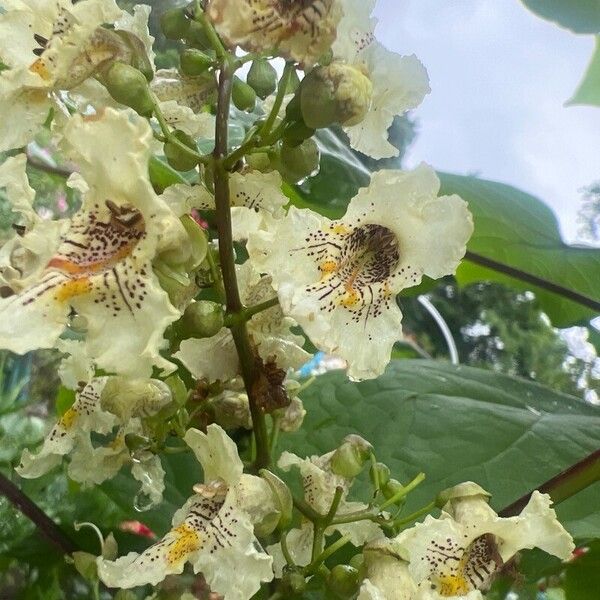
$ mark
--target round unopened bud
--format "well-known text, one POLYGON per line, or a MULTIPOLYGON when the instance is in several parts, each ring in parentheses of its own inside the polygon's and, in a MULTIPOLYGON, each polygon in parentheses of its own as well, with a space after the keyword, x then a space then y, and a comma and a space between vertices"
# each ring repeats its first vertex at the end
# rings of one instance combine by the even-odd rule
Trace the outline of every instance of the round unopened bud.
POLYGON ((188 34, 191 23, 190 19, 187 17, 185 8, 181 7, 177 8, 173 8, 166 11, 160 16, 160 26, 163 33, 167 39, 176 40, 182 39, 188 34))
POLYGON ((351 65, 336 62, 326 67, 318 67, 312 70, 303 81, 301 87, 301 107, 304 120, 307 125, 315 129, 328 127, 336 123, 349 126, 358 124, 363 120, 368 111, 372 101, 373 89, 371 81, 361 70, 351 65))
POLYGON ((213 65, 213 58, 209 56, 200 50, 191 48, 183 51, 180 56, 180 67, 183 74, 190 77, 199 76, 208 70, 213 65))
POLYGON ((285 181, 289 183, 296 184, 304 179, 317 173, 319 168, 320 160, 320 153, 316 143, 313 139, 309 139, 297 146, 290 146, 284 142, 281 146, 279 157, 276 166, 285 181))
POLYGON ((153 79, 154 73, 153 66, 148 56, 144 44, 141 39, 130 31, 122 30, 115 30, 113 33, 119 37, 124 44, 129 50, 129 60, 126 62, 143 73, 149 83, 153 79))
POLYGON ((285 598, 302 594, 306 588, 306 579, 300 570, 294 569, 290 569, 284 572, 280 583, 281 589, 282 597, 285 598))
POLYGON ((207 50, 211 48, 211 43, 201 23, 195 21, 191 21, 189 28, 184 37, 189 46, 203 50, 207 50))
POLYGON ((235 106, 240 110, 250 112, 253 110, 256 104, 256 93, 252 87, 237 77, 235 77, 233 83, 232 96, 232 100, 235 106))
POLYGON ((335 565, 327 577, 327 589, 332 592, 335 597, 344 600, 352 598, 356 595, 359 587, 359 573, 357 569, 348 565, 335 565))
POLYGON ((331 459, 331 468, 332 472, 350 479, 355 477, 361 472, 364 465, 369 459, 372 453, 373 449, 372 445, 358 435, 349 435, 344 440, 337 450, 334 453, 331 459))
MULTIPOLYGON (((194 168, 199 163, 193 154, 188 152, 177 143, 171 141, 167 141, 164 146, 164 153, 170 166, 179 171, 185 172, 194 168)), ((198 151, 195 141, 191 136, 180 130, 173 131, 174 136, 180 143, 194 151, 198 151)))
POLYGON ((187 336, 197 338, 205 338, 212 337, 221 330, 224 325, 224 314, 223 307, 217 303, 205 300, 200 300, 190 304, 186 309, 182 318, 182 323, 187 336))
POLYGON ((130 433, 126 434, 124 440, 127 447, 131 453, 150 448, 152 444, 152 440, 146 437, 136 434, 130 433))
POLYGON ((391 476, 391 472, 389 468, 384 464, 379 462, 370 468, 370 478, 374 486, 378 482, 380 487, 386 485, 389 481, 391 476))
POLYGON ((255 153, 249 154, 246 158, 246 162, 248 166, 251 170, 256 171, 267 172, 272 170, 271 161, 269 154, 260 152, 262 153, 255 153))
MULTIPOLYGON (((403 490, 405 486, 395 479, 391 479, 383 485, 381 489, 386 499, 390 499, 403 490)), ((402 498, 401 502, 403 503, 405 502, 405 498, 402 498)))
POLYGON ((302 121, 296 121, 288 124, 285 128, 283 136, 284 142, 290 146, 295 147, 299 145, 307 139, 311 138, 315 134, 315 130, 309 127, 302 121))
POLYGON ((112 97, 117 101, 132 108, 139 114, 145 117, 150 117, 154 109, 154 102, 151 96, 147 80, 142 72, 131 66, 120 62, 115 62, 103 77, 103 82, 112 97))
POLYGON ((473 482, 465 482, 446 489, 439 493, 435 501, 437 508, 444 508, 448 502, 464 500, 468 498, 480 498, 488 501, 491 495, 479 485, 473 482))
POLYGON ((258 59, 253 61, 247 76, 247 82, 255 91, 259 98, 264 99, 274 93, 277 88, 277 73, 275 69, 267 59, 258 59))

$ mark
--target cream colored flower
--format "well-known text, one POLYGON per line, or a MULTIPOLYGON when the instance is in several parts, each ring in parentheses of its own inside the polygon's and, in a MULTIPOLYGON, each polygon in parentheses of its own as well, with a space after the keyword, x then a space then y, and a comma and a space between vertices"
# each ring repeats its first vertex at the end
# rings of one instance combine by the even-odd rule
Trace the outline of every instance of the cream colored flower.
POLYGON ((45 120, 51 107, 55 102, 51 92, 73 88, 116 58, 127 60, 127 49, 118 36, 107 29, 101 28, 102 24, 115 22, 123 14, 114 0, 85 0, 75 3, 68 0, 41 3, 35 0, 3 0, 2 7, 7 11, 0 16, 0 59, 10 68, 0 74, 0 112, 3 116, 0 126, 0 151, 24 145, 30 141, 45 120))
MULTIPOLYGON (((331 468, 331 459, 334 452, 303 459, 289 452, 283 452, 278 462, 278 467, 287 472, 294 467, 299 469, 303 482, 304 500, 317 512, 324 515, 329 511, 337 488, 342 488, 343 492, 337 515, 341 516, 368 508, 366 504, 347 500, 347 496, 353 481, 333 472, 331 468)), ((295 564, 306 567, 311 561, 313 534, 313 525, 305 520, 299 528, 292 529, 288 534, 286 539, 288 550, 295 564)), ((364 520, 345 524, 339 524, 329 527, 325 532, 326 537, 337 532, 343 536, 347 536, 352 544, 359 547, 368 542, 381 538, 383 534, 379 526, 368 520, 364 520)), ((273 557, 275 573, 280 577, 286 563, 279 543, 266 548, 273 557)))
POLYGON ((63 457, 70 456, 68 472, 72 479, 86 485, 98 484, 116 475, 123 465, 131 463, 133 476, 142 483, 142 492, 150 497, 151 504, 158 504, 162 498, 164 472, 159 458, 147 451, 132 454, 126 443, 126 435, 142 436, 149 433, 145 427, 145 419, 156 414, 171 402, 171 393, 167 385, 158 380, 133 380, 116 377, 102 377, 93 379, 78 392, 75 402, 62 416, 54 426, 44 441, 40 450, 34 455, 28 450, 24 450, 17 472, 24 478, 35 478, 43 475, 62 462, 63 457), (101 435, 103 440, 101 444, 92 439, 92 433, 101 435))
POLYGON ((572 538, 557 520, 555 512, 551 507, 551 497, 535 491, 530 500, 519 516, 501 519, 489 506, 487 496, 472 489, 464 490, 465 496, 454 496, 445 507, 439 520, 429 516, 422 523, 402 532, 389 543, 391 549, 409 563, 408 570, 419 587, 415 600, 438 600, 448 597, 466 598, 473 600, 481 597, 480 591, 485 591, 500 568, 520 550, 537 548, 565 560, 570 557, 574 549, 572 538))
MULTIPOLYGON (((88 356, 101 368, 109 372, 135 376, 150 376, 153 366, 166 370, 174 367, 159 355, 165 328, 181 314, 172 306, 152 270, 152 261, 163 252, 178 250, 183 254, 190 251, 186 233, 178 218, 154 192, 150 184, 147 171, 152 133, 148 123, 132 115, 107 109, 101 116, 87 119, 75 115, 65 130, 65 149, 78 164, 87 188, 81 209, 66 226, 57 245, 53 227, 49 227, 46 242, 44 268, 34 270, 36 277, 27 278, 28 285, 15 287, 13 295, 0 300, 0 346, 20 354, 34 349, 54 347, 73 310, 88 322, 85 340, 88 356)), ((44 235, 44 227, 37 224, 30 235, 44 235)))
POLYGON ((344 61, 362 70, 371 81, 373 88, 371 106, 365 118, 359 123, 344 128, 348 135, 353 148, 376 159, 398 156, 399 150, 388 142, 388 130, 395 116, 404 114, 408 110, 416 108, 430 91, 428 75, 420 61, 414 56, 401 56, 388 50, 375 40, 374 29, 377 21, 370 16, 376 3, 372 0, 346 0, 344 4, 344 15, 338 29, 338 36, 333 47, 334 60, 344 61))
POLYGON ((304 0, 292 2, 288 0, 209 0, 207 14, 221 36, 231 45, 238 45, 245 50, 257 52, 271 51, 309 67, 329 50, 336 36, 336 28, 342 14, 342 2, 338 0, 304 0))
POLYGON ((389 360, 393 343, 401 338, 401 312, 396 302, 396 295, 403 289, 417 285, 424 274, 435 279, 454 272, 465 252, 467 242, 473 230, 472 219, 465 202, 457 196, 438 197, 440 183, 434 171, 425 164, 412 171, 382 171, 373 175, 370 186, 362 189, 350 203, 346 215, 338 221, 331 221, 310 211, 291 208, 286 218, 273 222, 267 231, 256 232, 250 236, 248 247, 250 258, 258 271, 268 273, 272 278, 284 313, 295 319, 318 348, 346 359, 351 379, 373 378, 382 373, 389 360))
POLYGON ((174 516, 172 529, 159 541, 140 554, 133 552, 114 561, 105 560, 101 556, 97 559, 100 578, 109 587, 129 588, 147 584, 156 585, 168 575, 181 573, 186 563, 191 562, 195 573, 202 573, 212 591, 224 596, 226 600, 248 600, 259 590, 260 584, 273 578, 272 559, 260 550, 254 534, 254 526, 276 509, 268 484, 259 478, 243 474, 243 466, 234 443, 218 425, 209 425, 206 434, 194 429, 189 430, 184 438, 194 451, 204 470, 204 484, 195 486, 195 493, 174 516))
MULTIPOLYGON (((253 316, 248 322, 248 331, 260 357, 266 362, 274 359, 280 369, 297 369, 310 359, 310 355, 302 349, 304 338, 291 332, 295 322, 288 317, 284 316, 279 307, 275 306, 253 316)), ((181 344, 179 352, 175 355, 196 378, 206 377, 210 380, 228 381, 239 375, 240 369, 238 357, 232 335, 228 329, 223 328, 218 334, 210 338, 184 340, 181 344)), ((238 281, 242 302, 247 306, 253 306, 272 299, 276 296, 269 277, 262 277, 256 272, 251 263, 247 262, 237 268, 238 281)))

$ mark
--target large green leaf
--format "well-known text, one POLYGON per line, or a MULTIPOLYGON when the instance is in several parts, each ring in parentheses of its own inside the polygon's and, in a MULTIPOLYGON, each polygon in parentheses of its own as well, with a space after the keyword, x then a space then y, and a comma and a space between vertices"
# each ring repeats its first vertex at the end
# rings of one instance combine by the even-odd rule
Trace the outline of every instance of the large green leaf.
MULTIPOLYGON (((442 489, 465 480, 474 480, 493 493, 493 506, 500 509, 600 447, 600 410, 574 397, 557 393, 537 384, 483 370, 424 360, 393 361, 386 373, 377 380, 351 384, 342 373, 332 373, 320 377, 302 396, 308 412, 303 429, 285 438, 287 450, 304 455, 328 452, 348 433, 359 433, 373 444, 378 458, 390 466, 395 477, 406 481, 422 470, 428 475, 426 481, 410 498, 409 510, 426 504, 442 489)), ((600 483, 559 505, 559 514, 573 534, 581 537, 600 535, 600 483)))
MULTIPOLYGON (((475 178, 441 173, 442 194, 458 194, 468 202, 475 221, 475 232, 468 245, 469 251, 517 270, 571 290, 593 301, 600 301, 600 250, 596 249, 568 246, 562 241, 556 217, 549 207, 536 198, 507 185, 475 178)), ((570 300, 561 295, 469 261, 464 261, 457 274, 459 282, 468 283, 484 280, 497 281, 535 292, 544 310, 556 326, 567 326, 598 315, 597 311, 570 300)))
POLYGON ((600 36, 596 36, 595 50, 587 70, 582 81, 579 86, 574 96, 568 101, 567 105, 585 105, 600 106, 600 36))
POLYGON ((596 540, 589 544, 589 549, 587 553, 579 557, 567 566, 566 570, 565 589, 567 600, 597 600, 599 595, 600 583, 600 540, 596 540))
POLYGON ((522 0, 523 4, 536 14, 561 26, 569 29, 577 33, 596 33, 600 32, 600 0, 522 0))

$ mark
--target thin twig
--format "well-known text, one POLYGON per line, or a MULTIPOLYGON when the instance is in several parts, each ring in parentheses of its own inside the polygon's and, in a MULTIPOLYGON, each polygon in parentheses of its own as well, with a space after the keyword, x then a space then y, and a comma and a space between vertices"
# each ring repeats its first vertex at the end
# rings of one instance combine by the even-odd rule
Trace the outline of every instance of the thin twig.
POLYGON ((73 543, 53 520, 12 482, 0 472, 0 493, 19 511, 33 522, 45 538, 64 554, 71 554, 77 550, 77 546, 73 543))
POLYGON ((595 483, 600 481, 600 449, 580 461, 544 483, 534 490, 525 495, 499 512, 498 514, 503 517, 508 517, 518 515, 529 501, 534 491, 549 494, 555 504, 557 504, 569 498, 595 483))
POLYGON ((502 273, 556 294, 589 308, 600 313, 600 301, 593 299, 573 290, 513 267, 478 254, 473 252, 467 251, 465 259, 471 262, 479 265, 502 273))

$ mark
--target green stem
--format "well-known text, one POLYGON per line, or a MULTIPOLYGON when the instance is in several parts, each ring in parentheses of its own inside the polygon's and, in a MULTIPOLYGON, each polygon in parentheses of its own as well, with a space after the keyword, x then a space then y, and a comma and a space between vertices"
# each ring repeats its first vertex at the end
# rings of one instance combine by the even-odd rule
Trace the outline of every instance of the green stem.
POLYGON ((345 545, 350 542, 350 538, 348 536, 344 536, 329 546, 314 560, 304 570, 305 577, 315 574, 326 560, 345 545))
MULTIPOLYGON (((244 309, 240 296, 236 275, 230 203, 229 173, 224 165, 228 147, 228 124, 235 67, 233 59, 227 56, 223 61, 219 80, 213 172, 220 261, 223 284, 225 290, 227 311, 229 315, 238 314, 244 309)), ((255 467, 257 471, 270 465, 269 441, 264 411, 256 394, 257 380, 256 357, 250 341, 245 322, 241 322, 230 327, 240 362, 242 375, 249 400, 256 446, 256 454, 255 467)))
POLYGON ((436 504, 434 500, 432 502, 423 507, 407 516, 400 519, 394 521, 394 526, 398 528, 402 527, 407 524, 411 523, 420 517, 429 513, 436 508, 436 504))
POLYGON ((291 75, 295 67, 293 63, 287 62, 279 82, 276 97, 271 111, 265 122, 259 131, 259 135, 261 138, 265 138, 269 135, 274 124, 278 116, 284 100, 285 95, 291 75))
POLYGON ((314 523, 322 520, 323 516, 313 509, 307 502, 302 499, 293 498, 293 503, 295 508, 308 520, 314 523))
POLYGON ((331 523, 335 517, 343 496, 344 491, 342 487, 338 486, 335 491, 333 499, 329 510, 323 521, 327 526, 331 523))
POLYGON ((213 252, 213 248, 209 245, 207 255, 207 260, 209 267, 210 272, 212 277, 214 281, 214 285, 220 298, 224 301, 225 299, 225 289, 224 289, 220 271, 214 257, 213 252))
POLYGON ((313 540, 311 557, 311 561, 315 561, 319 555, 323 552, 324 546, 324 534, 326 529, 325 525, 320 522, 315 522, 313 525, 313 540))
POLYGON ((282 534, 280 542, 281 544, 282 553, 286 562, 290 566, 295 566, 295 562, 291 556, 287 543, 287 536, 289 532, 288 530, 282 534))
MULTIPOLYGON (((591 485, 600 481, 600 449, 599 449, 538 487, 537 490, 550 495, 554 503, 557 504, 573 496, 591 485)), ((498 513, 501 517, 508 517, 518 515, 528 502, 533 492, 533 490, 498 513)))
POLYGON ((219 59, 224 60, 228 58, 228 53, 211 23, 210 24, 201 8, 195 11, 195 20, 201 24, 208 39, 211 45, 215 51, 219 59))
POLYGON ((281 419, 278 417, 272 417, 272 425, 270 437, 270 441, 269 445, 271 457, 273 459, 279 439, 280 427, 280 423, 281 419))
POLYGON ((425 480, 425 473, 420 473, 406 486, 385 502, 379 507, 379 510, 382 511, 386 508, 395 504, 406 496, 419 485, 425 480))
POLYGON ((225 321, 225 325, 229 327, 249 321, 253 316, 280 304, 278 298, 274 297, 266 301, 250 307, 243 308, 239 313, 228 315, 225 321))

